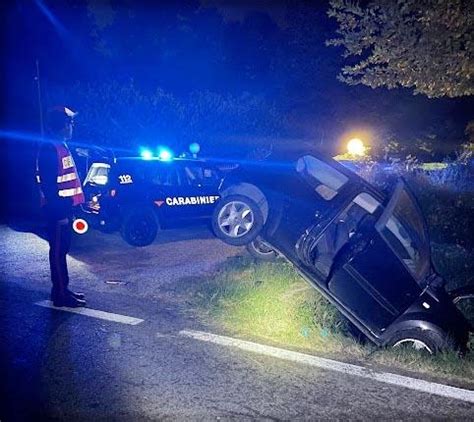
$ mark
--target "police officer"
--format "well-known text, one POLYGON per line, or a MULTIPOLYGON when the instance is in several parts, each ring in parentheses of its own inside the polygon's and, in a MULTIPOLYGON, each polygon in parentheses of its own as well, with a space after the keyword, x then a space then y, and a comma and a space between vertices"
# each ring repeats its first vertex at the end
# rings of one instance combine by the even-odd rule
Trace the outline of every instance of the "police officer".
POLYGON ((49 259, 52 283, 51 298, 54 306, 80 307, 86 305, 83 294, 68 290, 69 278, 66 257, 69 251, 71 242, 71 228, 73 207, 84 202, 84 196, 75 163, 66 142, 70 140, 72 136, 75 113, 69 107, 57 106, 48 111, 47 118, 48 140, 41 145, 39 150, 37 164, 42 210, 47 223, 47 234, 49 245, 49 259))

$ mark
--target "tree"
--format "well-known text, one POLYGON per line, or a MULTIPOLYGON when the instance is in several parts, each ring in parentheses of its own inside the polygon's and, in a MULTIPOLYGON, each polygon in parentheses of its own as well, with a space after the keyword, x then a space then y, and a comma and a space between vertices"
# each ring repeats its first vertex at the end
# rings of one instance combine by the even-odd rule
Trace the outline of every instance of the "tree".
POLYGON ((348 0, 331 0, 328 16, 336 19, 338 24, 337 37, 327 41, 327 45, 344 47, 343 57, 356 61, 343 67, 338 79, 350 85, 362 84, 373 88, 385 86, 390 89, 397 87, 414 88, 414 94, 424 94, 430 98, 441 97, 459 97, 474 95, 474 10, 471 0, 380 0, 367 1, 362 4, 348 0))
POLYGON ((170 92, 160 88, 150 91, 139 88, 133 80, 126 82, 112 80, 105 82, 78 83, 63 87, 52 85, 46 100, 50 104, 60 104, 66 99, 66 104, 73 104, 80 113, 81 118, 77 120, 74 139, 82 144, 88 144, 126 151, 132 155, 137 154, 139 146, 155 147, 159 145, 167 145, 176 153, 187 151, 189 144, 196 141, 200 144, 204 155, 237 153, 240 149, 253 147, 246 141, 251 138, 263 140, 267 143, 281 135, 285 121, 273 103, 266 101, 264 97, 245 93, 238 95, 224 94, 208 91, 194 91, 185 96, 177 96, 170 92))

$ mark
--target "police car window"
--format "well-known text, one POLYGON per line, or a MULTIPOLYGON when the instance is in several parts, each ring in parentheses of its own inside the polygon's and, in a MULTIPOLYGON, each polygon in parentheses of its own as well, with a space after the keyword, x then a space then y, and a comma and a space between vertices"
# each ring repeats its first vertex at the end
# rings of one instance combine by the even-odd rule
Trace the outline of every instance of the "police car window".
POLYGON ((110 165, 105 163, 93 163, 89 170, 89 171, 83 184, 90 183, 101 185, 106 185, 108 182, 108 177, 110 169, 110 165))
POLYGON ((213 185, 217 179, 217 173, 213 169, 200 166, 186 165, 184 168, 184 172, 186 179, 190 185, 213 185))
POLYGON ((327 201, 332 200, 337 194, 341 187, 345 185, 348 181, 348 178, 337 170, 324 162, 312 156, 308 155, 302 157, 297 161, 296 170, 302 176, 304 180, 312 186, 317 194, 327 201))
POLYGON ((177 171, 174 167, 167 167, 163 166, 163 167, 158 168, 153 171, 153 175, 151 180, 153 184, 164 186, 175 186, 179 184, 179 179, 177 171))

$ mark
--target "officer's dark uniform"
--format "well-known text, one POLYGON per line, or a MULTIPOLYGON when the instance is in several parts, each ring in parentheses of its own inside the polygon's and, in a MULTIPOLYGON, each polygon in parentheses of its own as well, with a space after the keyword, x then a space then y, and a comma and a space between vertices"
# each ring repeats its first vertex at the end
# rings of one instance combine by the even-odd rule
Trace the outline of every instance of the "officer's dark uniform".
POLYGON ((71 242, 71 226, 73 207, 84 202, 84 196, 73 158, 64 140, 69 139, 72 133, 72 121, 74 114, 70 109, 63 107, 57 107, 48 114, 51 135, 56 138, 42 144, 39 150, 37 166, 43 214, 47 224, 47 234, 50 248, 49 257, 52 284, 51 299, 55 306, 65 306, 72 307, 85 306, 84 294, 72 292, 68 288, 69 280, 66 257, 69 251, 71 242))

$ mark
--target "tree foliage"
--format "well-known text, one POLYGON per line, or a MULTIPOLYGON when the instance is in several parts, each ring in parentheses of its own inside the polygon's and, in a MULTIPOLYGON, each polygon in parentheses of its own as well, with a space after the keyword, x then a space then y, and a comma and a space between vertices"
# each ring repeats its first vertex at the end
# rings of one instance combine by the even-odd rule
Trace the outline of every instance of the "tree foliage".
POLYGON ((348 0, 331 0, 328 16, 336 19, 338 24, 337 37, 327 41, 327 45, 344 47, 343 56, 353 61, 344 67, 338 77, 342 81, 351 85, 362 84, 373 88, 385 86, 390 89, 397 87, 414 88, 414 93, 421 93, 431 98, 438 97, 460 97, 474 94, 474 9, 472 0, 374 0, 361 4, 348 0))
POLYGON ((224 94, 207 91, 194 91, 183 97, 179 97, 168 91, 158 88, 150 92, 140 89, 132 80, 127 83, 112 80, 108 82, 78 83, 65 88, 55 87, 47 99, 50 104, 64 103, 73 104, 80 113, 76 126, 75 141, 126 150, 136 154, 138 146, 148 146, 167 145, 177 153, 185 152, 191 142, 198 142, 203 147, 202 152, 207 155, 212 151, 234 152, 233 147, 238 148, 234 143, 249 136, 262 137, 277 137, 280 133, 284 120, 274 105, 262 97, 245 93, 238 95, 224 94))

